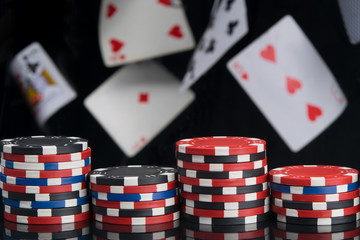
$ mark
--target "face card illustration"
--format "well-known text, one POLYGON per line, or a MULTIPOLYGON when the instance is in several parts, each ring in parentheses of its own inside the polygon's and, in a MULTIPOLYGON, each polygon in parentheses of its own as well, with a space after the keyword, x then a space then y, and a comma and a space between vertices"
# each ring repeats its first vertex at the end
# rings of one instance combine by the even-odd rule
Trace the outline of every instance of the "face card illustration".
POLYGON ((208 27, 199 42, 190 62, 188 69, 184 77, 180 91, 184 91, 190 87, 207 71, 238 41, 248 32, 247 12, 246 5, 244 0, 224 0, 223 2, 215 1, 211 19, 210 20, 208 27))
POLYGON ((154 0, 150 1, 136 0, 126 1, 128 0, 102 0, 101 4, 99 20, 99 36, 100 48, 104 64, 108 67, 118 66, 127 63, 139 61, 171 54, 192 49, 194 46, 193 36, 184 12, 181 0, 154 0))
POLYGON ((150 61, 139 64, 134 64, 123 67, 115 73, 85 99, 84 103, 86 107, 102 126, 113 140, 123 151, 129 157, 133 157, 142 149, 182 112, 195 98, 192 91, 187 91, 182 94, 178 93, 180 82, 162 66, 154 62, 150 61))
POLYGON ((227 67, 238 82, 287 144, 292 151, 296 152, 300 150, 332 124, 342 113, 347 105, 347 100, 333 75, 310 41, 290 15, 284 17, 266 32, 228 62, 227 67))

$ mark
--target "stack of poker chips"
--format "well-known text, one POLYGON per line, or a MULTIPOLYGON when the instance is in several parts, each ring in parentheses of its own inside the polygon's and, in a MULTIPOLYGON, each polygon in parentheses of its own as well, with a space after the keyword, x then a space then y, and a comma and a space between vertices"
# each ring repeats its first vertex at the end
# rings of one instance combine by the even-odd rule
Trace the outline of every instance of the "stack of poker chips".
POLYGON ((356 169, 345 167, 322 165, 300 165, 298 166, 290 166, 273 169, 269 172, 271 191, 271 210, 276 214, 276 219, 280 222, 293 224, 316 225, 325 225, 344 224, 359 220, 360 215, 358 172, 356 169))
POLYGON ((176 143, 176 154, 182 202, 182 213, 183 219, 188 221, 202 224, 223 225, 248 224, 266 220, 268 219, 269 211, 269 194, 267 180, 266 142, 260 139, 243 137, 201 137, 181 140, 176 143))
POLYGON ((174 221, 180 218, 178 200, 178 195, 176 175, 176 169, 168 167, 133 165, 122 166, 98 169, 94 170, 90 173, 90 193, 92 197, 92 202, 93 218, 99 222, 112 224, 131 225, 142 225, 157 224, 174 221))
POLYGON ((0 175, 2 192, 4 207, 4 219, 13 222, 24 224, 62 224, 83 221, 90 218, 89 207, 89 201, 87 191, 87 175, 91 170, 90 159, 91 151, 87 144, 87 140, 76 137, 42 136, 33 136, 29 137, 20 137, 12 139, 0 140, 1 162, 1 171, 0 175))

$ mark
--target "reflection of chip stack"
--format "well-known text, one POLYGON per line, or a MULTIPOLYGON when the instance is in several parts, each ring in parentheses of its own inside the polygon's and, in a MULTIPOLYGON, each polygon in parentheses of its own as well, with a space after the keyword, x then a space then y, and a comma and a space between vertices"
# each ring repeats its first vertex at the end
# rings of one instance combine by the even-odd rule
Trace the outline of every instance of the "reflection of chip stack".
POLYGON ((265 141, 256 138, 236 137, 204 137, 202 138, 185 139, 177 142, 176 147, 176 155, 179 174, 179 178, 182 200, 182 212, 184 220, 201 224, 225 225, 244 224, 254 223, 268 219, 269 205, 269 195, 267 183, 267 172, 266 145, 265 141))
POLYGON ((299 166, 291 166, 278 168, 270 170, 271 193, 272 197, 271 202, 271 208, 279 222, 294 224, 317 225, 325 225, 344 224, 358 220, 360 216, 358 173, 355 169, 345 167, 322 165, 301 165, 299 166))
POLYGON ((176 169, 168 167, 132 165, 128 166, 122 166, 98 169, 94 170, 90 173, 90 185, 93 207, 92 205, 94 219, 99 222, 111 224, 132 225, 140 225, 159 224, 174 221, 179 218, 178 194, 177 190, 176 169))
POLYGON ((4 206, 4 217, 7 221, 28 224, 59 224, 72 223, 86 220, 90 217, 87 190, 87 175, 91 169, 90 161, 91 151, 87 144, 87 140, 81 138, 75 137, 39 136, 33 136, 2 140, 0 143, 2 153, 1 158, 1 173, 0 173, 2 193, 4 206))

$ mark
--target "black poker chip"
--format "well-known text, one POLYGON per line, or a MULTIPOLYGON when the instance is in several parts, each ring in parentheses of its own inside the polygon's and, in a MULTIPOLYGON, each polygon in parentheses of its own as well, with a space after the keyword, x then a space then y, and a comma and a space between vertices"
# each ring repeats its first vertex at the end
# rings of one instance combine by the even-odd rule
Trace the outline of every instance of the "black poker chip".
POLYGON ((309 225, 303 225, 287 223, 279 222, 278 221, 274 222, 274 227, 285 231, 299 233, 330 233, 343 232, 358 228, 360 227, 360 220, 356 221, 342 224, 328 225, 323 226, 309 225))
POLYGON ((338 217, 328 218, 306 218, 292 217, 276 214, 274 212, 274 216, 277 221, 285 223, 299 224, 308 225, 326 225, 343 224, 352 222, 356 221, 360 219, 360 214, 359 212, 356 214, 338 217))
POLYGON ((5 230, 4 234, 9 237, 17 239, 62 239, 67 238, 65 239, 72 238, 87 235, 91 232, 89 226, 84 228, 69 231, 53 232, 43 232, 39 233, 35 232, 28 232, 12 230, 5 228, 5 230))
POLYGON ((260 207, 269 204, 269 197, 265 198, 251 201, 239 202, 209 202, 195 201, 183 198, 182 199, 182 203, 187 206, 189 206, 195 208, 205 209, 214 210, 229 210, 244 209, 260 207))
POLYGON ((23 201, 57 201, 71 199, 81 198, 85 196, 87 196, 87 189, 81 189, 83 190, 69 192, 59 193, 33 193, 35 194, 25 193, 7 191, 3 190, 2 192, 2 196, 9 199, 23 201))
POLYGON ((342 201, 324 202, 300 202, 285 200, 280 199, 276 198, 271 198, 271 204, 284 208, 298 209, 305 210, 324 210, 341 209, 351 207, 358 205, 359 205, 359 197, 356 198, 342 201))
POLYGON ((139 209, 134 210, 132 209, 114 209, 96 206, 93 206, 92 210, 96 213, 106 216, 123 217, 148 217, 164 215, 170 214, 176 212, 180 210, 180 206, 178 204, 176 205, 159 208, 139 209))
POLYGON ((179 185, 182 191, 201 194, 208 194, 221 195, 242 194, 258 192, 266 190, 268 188, 267 183, 266 181, 265 183, 254 185, 245 186, 233 187, 210 187, 196 186, 187 184, 179 183, 179 185))
POLYGON ((230 218, 221 218, 201 217, 192 215, 184 213, 180 213, 183 215, 181 215, 183 219, 184 220, 201 224, 223 225, 228 225, 247 224, 254 223, 262 221, 265 221, 269 219, 269 213, 265 213, 257 215, 251 216, 242 217, 230 218))
POLYGON ((105 168, 93 170, 90 174, 90 182, 92 183, 104 185, 130 186, 135 186, 157 184, 169 182, 176 180, 176 176, 177 170, 173 168, 169 167, 165 167, 142 165, 130 165, 128 166, 121 166, 105 168))
POLYGON ((141 240, 158 239, 162 239, 175 236, 180 234, 180 229, 178 228, 169 229, 164 231, 157 232, 137 233, 132 233, 112 232, 105 231, 95 228, 92 230, 94 235, 101 237, 105 239, 132 239, 141 240))
POLYGON ((15 215, 29 216, 36 217, 51 217, 60 216, 73 215, 82 213, 87 212, 91 209, 90 208, 89 204, 85 204, 77 206, 61 208, 41 209, 20 208, 7 205, 4 206, 4 211, 15 215))
POLYGON ((257 153, 251 154, 238 155, 220 156, 199 155, 185 154, 186 153, 176 152, 175 154, 176 158, 180 160, 189 162, 208 163, 239 163, 244 162, 257 161, 265 158, 266 156, 266 151, 265 151, 257 153))
POLYGON ((267 173, 268 172, 267 167, 267 166, 264 167, 255 169, 239 171, 226 171, 222 172, 204 171, 193 170, 182 168, 179 167, 178 170, 179 174, 183 176, 196 178, 217 179, 229 179, 244 178, 255 177, 263 175, 267 173))
POLYGON ((78 152, 82 152, 88 148, 88 141, 85 139, 77 137, 53 136, 29 136, 27 137, 18 137, 10 139, 4 139, 0 141, 0 151, 5 153, 27 155, 52 155, 72 153, 78 152))

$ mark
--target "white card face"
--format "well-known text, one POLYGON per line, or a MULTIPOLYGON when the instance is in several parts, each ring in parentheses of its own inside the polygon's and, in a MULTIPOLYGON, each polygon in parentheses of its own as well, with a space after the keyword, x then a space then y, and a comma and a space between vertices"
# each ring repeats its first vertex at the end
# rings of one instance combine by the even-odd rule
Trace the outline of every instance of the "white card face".
POLYGON ((195 97, 192 91, 187 91, 182 94, 178 93, 180 82, 162 66, 154 62, 150 61, 139 64, 134 64, 123 67, 115 73, 85 99, 84 103, 86 107, 128 157, 133 157, 170 123, 193 101, 195 97))
POLYGON ((190 88, 195 82, 219 60, 226 52, 248 32, 247 12, 246 5, 244 0, 238 0, 234 1, 221 1, 219 5, 217 0, 214 4, 215 4, 212 18, 195 51, 190 62, 188 69, 184 77, 180 91, 190 88))
POLYGON ((10 65, 10 69, 11 73, 20 86, 21 90, 34 114, 37 122, 41 126, 43 126, 47 120, 61 108, 76 98, 77 94, 62 75, 49 56, 38 42, 34 42, 21 51, 15 56, 10 65))
POLYGON ((341 115, 347 105, 347 100, 336 80, 312 44, 292 17, 288 15, 283 18, 241 52, 228 62, 227 66, 232 74, 283 139, 292 151, 296 152, 300 150, 321 133, 341 115))
POLYGON ((121 65, 127 63, 158 57, 192 49, 195 45, 191 31, 184 12, 181 0, 130 0, 102 0, 101 4, 99 20, 99 36, 100 48, 105 66, 109 67, 121 65))

